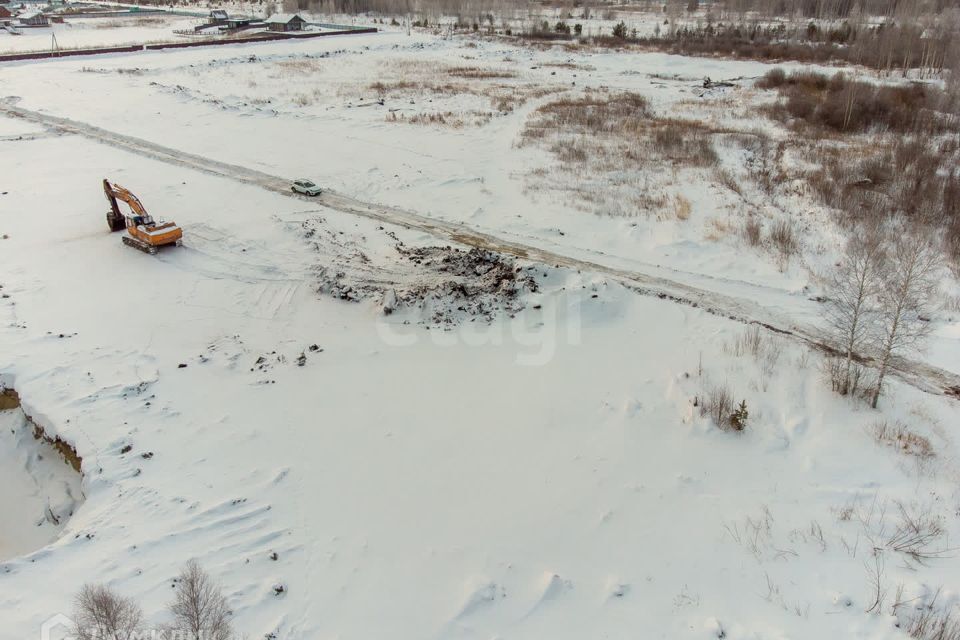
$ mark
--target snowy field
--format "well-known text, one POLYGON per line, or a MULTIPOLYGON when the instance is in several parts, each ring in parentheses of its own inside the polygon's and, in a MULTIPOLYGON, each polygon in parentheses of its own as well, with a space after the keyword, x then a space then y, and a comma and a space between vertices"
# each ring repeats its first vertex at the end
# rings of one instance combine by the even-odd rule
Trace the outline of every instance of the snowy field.
POLYGON ((173 30, 190 30, 202 23, 201 19, 159 15, 134 17, 88 18, 72 18, 68 16, 63 24, 51 24, 47 27, 22 28, 19 36, 0 30, 0 53, 13 53, 52 50, 54 38, 59 49, 77 49, 142 44, 175 41, 178 37, 173 30))
MULTIPOLYGON (((86 582, 104 582, 141 602, 151 625, 162 624, 174 576, 194 557, 224 586, 238 630, 250 638, 907 638, 898 627, 923 603, 953 604, 960 588, 956 401, 894 378, 878 411, 833 395, 822 371, 823 355, 800 342, 707 311, 711 303, 792 327, 819 323, 820 273, 834 262, 839 238, 828 214, 805 193, 770 204, 747 176, 749 131, 784 132, 751 108, 774 99, 751 83, 769 68, 763 64, 608 51, 521 48, 499 41, 385 34, 2 65, 0 99, 35 119, 0 115, 0 383, 16 387, 28 415, 72 444, 83 461, 82 503, 58 534, 0 530, 0 611, 9 637, 34 638, 51 615, 70 613, 73 594, 86 582), (626 92, 641 94, 657 117, 696 117, 724 130, 715 167, 637 147, 635 164, 579 168, 531 129, 559 101, 626 92), (101 180, 106 177, 134 190, 152 214, 181 224, 184 245, 150 256, 131 250, 107 231, 101 180), (767 226, 786 215, 801 233, 801 250, 787 257, 745 245, 737 230, 748 212, 767 226), (567 258, 562 264, 481 256, 475 268, 452 241, 460 227, 514 246, 567 258), (750 409, 748 430, 721 432, 698 407, 722 383, 750 409), (643 294, 642 278, 711 293, 697 307, 643 294), (457 296, 492 271, 511 275, 515 284, 466 301, 457 296), (283 178, 310 177, 333 191, 315 200, 289 196, 283 178), (3 553, 3 535, 18 535, 17 555, 3 553), (921 530, 924 544, 905 545, 900 533, 921 530), (70 134, 50 125, 52 117, 74 120, 70 134), (386 206, 420 215, 412 225, 386 206), (703 77, 734 83, 704 90, 703 77), (915 438, 897 439, 898 424, 915 438)), ((937 332, 925 361, 960 373, 956 321, 946 306, 933 319, 937 332)), ((11 490, 3 520, 30 505, 11 490)), ((13 488, 33 478, 4 463, 13 488)))

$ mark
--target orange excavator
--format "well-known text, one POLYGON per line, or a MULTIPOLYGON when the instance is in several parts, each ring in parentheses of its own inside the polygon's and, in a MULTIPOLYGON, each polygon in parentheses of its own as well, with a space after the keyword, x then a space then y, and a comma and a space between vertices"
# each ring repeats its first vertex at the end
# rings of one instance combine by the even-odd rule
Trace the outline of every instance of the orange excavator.
POLYGON ((147 212, 137 196, 122 186, 112 183, 107 179, 103 179, 103 189, 111 208, 105 216, 111 231, 120 231, 126 229, 127 233, 122 237, 123 243, 150 254, 155 254, 160 247, 168 245, 179 245, 182 237, 182 229, 173 222, 156 222, 147 212), (120 211, 118 200, 125 202, 130 208, 130 215, 125 215, 120 211))

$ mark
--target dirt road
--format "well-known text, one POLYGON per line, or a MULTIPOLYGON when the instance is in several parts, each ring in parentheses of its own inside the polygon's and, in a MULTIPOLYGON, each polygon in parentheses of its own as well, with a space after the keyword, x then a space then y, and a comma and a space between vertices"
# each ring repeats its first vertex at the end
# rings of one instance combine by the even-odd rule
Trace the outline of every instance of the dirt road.
MULTIPOLYGON (((558 251, 481 232, 464 224, 431 218, 403 209, 361 201, 346 195, 328 190, 317 201, 328 208, 427 233, 441 240, 492 250, 526 260, 602 274, 620 282, 640 293, 695 307, 739 322, 759 324, 775 332, 804 342, 820 351, 831 350, 821 340, 822 332, 815 327, 793 321, 787 312, 762 305, 749 298, 732 296, 642 271, 620 268, 598 261, 574 257, 558 251)), ((83 136, 143 156, 257 186, 287 197, 303 198, 291 192, 289 179, 181 151, 138 138, 124 135, 85 123, 24 109, 8 102, 0 102, 0 112, 63 132, 83 136)), ((914 386, 927 392, 960 396, 960 376, 917 360, 901 359, 894 364, 896 376, 914 386)))

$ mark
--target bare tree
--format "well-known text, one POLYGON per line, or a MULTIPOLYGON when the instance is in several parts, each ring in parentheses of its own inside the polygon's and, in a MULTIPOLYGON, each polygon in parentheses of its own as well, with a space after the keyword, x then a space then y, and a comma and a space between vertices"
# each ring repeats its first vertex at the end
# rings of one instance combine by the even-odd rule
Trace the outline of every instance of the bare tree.
POLYGON ((871 406, 876 408, 882 388, 883 381, 893 357, 903 351, 918 347, 929 332, 929 324, 924 318, 937 290, 937 276, 941 267, 940 254, 926 237, 918 233, 902 233, 897 235, 883 273, 883 290, 880 296, 880 328, 877 358, 879 365, 878 379, 873 392, 871 406))
POLYGON ((827 306, 827 317, 834 335, 834 341, 840 348, 845 358, 845 365, 836 390, 843 395, 856 391, 851 386, 851 370, 855 354, 862 352, 877 319, 874 308, 882 288, 881 272, 884 262, 884 251, 882 235, 877 228, 865 226, 852 231, 840 263, 831 275, 829 286, 830 297, 827 306))
POLYGON ((74 634, 77 640, 131 640, 137 636, 141 630, 143 617, 141 608, 135 601, 122 597, 104 585, 94 585, 86 584, 75 597, 74 634))
POLYGON ((194 559, 186 564, 179 577, 175 599, 168 607, 174 618, 173 629, 191 640, 229 640, 234 637, 232 627, 229 620, 230 610, 220 588, 194 559))

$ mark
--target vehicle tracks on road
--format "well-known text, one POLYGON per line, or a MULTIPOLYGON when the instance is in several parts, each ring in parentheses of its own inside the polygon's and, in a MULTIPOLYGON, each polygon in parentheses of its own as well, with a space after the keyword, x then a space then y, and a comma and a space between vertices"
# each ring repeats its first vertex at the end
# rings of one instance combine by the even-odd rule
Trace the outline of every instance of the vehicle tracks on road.
MULTIPOLYGON (((621 268, 600 262, 571 256, 562 252, 508 239, 475 229, 466 224, 427 217, 405 209, 362 201, 338 192, 326 190, 322 196, 310 200, 331 209, 426 233, 438 239, 493 251, 533 262, 570 268, 604 275, 625 285, 639 293, 701 309, 707 312, 746 324, 756 324, 776 333, 805 343, 816 350, 828 353, 833 351, 822 339, 823 331, 811 325, 795 322, 785 313, 762 305, 751 299, 732 296, 642 271, 621 268)), ((135 154, 255 186, 298 200, 308 200, 291 191, 288 179, 238 165, 219 161, 85 123, 23 108, 0 100, 0 112, 67 133, 79 135, 135 154)), ((926 392, 960 397, 960 375, 917 360, 901 358, 894 363, 896 377, 926 392)))

